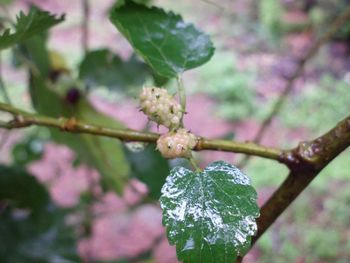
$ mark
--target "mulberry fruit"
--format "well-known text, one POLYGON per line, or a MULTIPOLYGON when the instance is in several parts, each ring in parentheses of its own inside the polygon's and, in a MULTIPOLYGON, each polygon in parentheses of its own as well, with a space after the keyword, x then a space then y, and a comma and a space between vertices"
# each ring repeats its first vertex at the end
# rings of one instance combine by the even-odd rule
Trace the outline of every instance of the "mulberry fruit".
POLYGON ((157 148, 165 158, 171 159, 180 157, 187 158, 191 157, 191 151, 195 146, 197 142, 196 136, 182 128, 177 130, 178 131, 168 133, 161 136, 159 138, 157 141, 157 148))
POLYGON ((182 106, 164 89, 155 87, 144 87, 139 97, 140 99, 140 105, 142 110, 149 118, 157 123, 166 127, 170 129, 177 129, 180 125, 183 114, 182 106))

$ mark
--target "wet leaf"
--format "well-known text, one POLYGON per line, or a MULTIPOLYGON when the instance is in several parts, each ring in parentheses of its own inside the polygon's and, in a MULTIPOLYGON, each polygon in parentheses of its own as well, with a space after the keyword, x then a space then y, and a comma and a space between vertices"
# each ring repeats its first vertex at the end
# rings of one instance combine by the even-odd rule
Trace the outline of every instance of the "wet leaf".
POLYGON ((15 32, 13 33, 10 32, 10 29, 5 30, 5 31, 0 37, 0 50, 7 48, 11 46, 19 43, 37 34, 41 33, 45 31, 51 27, 63 21, 64 20, 64 16, 57 17, 47 12, 40 10, 36 7, 32 7, 27 15, 22 12, 17 16, 17 20, 15 26, 15 32))
POLYGON ((79 75, 82 80, 84 80, 89 87, 97 87, 104 86, 114 90, 125 91, 129 88, 135 86, 142 86, 147 78, 151 73, 149 67, 144 63, 136 59, 136 56, 131 56, 129 60, 124 61, 118 56, 105 49, 90 51, 85 57, 80 66, 80 71, 79 75))
POLYGON ((170 244, 176 245, 178 259, 185 262, 196 262, 200 263, 211 262, 235 262, 238 255, 244 255, 249 249, 252 235, 256 234, 257 226, 255 220, 259 215, 259 209, 256 202, 257 194, 251 185, 248 177, 235 167, 222 161, 218 161, 211 164, 201 172, 194 172, 179 166, 172 170, 163 187, 160 201, 163 212, 163 222, 167 229, 167 233, 170 244))
POLYGON ((128 40, 138 54, 142 56, 146 62, 153 68, 156 73, 164 77, 172 78, 185 71, 200 66, 209 60, 213 54, 214 48, 209 36, 198 30, 194 26, 183 21, 182 17, 171 12, 166 12, 162 9, 155 7, 149 8, 143 5, 137 4, 132 1, 125 1, 124 5, 113 8, 110 17, 111 21, 128 40))

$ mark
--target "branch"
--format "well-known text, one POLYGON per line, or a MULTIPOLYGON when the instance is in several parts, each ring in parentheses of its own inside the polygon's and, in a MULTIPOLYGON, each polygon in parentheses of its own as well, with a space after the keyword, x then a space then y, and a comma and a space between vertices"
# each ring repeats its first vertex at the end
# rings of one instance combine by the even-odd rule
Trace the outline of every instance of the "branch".
POLYGON ((182 108, 182 114, 180 122, 182 127, 183 127, 183 118, 185 113, 186 115, 186 97, 185 90, 182 77, 180 74, 177 78, 178 94, 180 102, 180 104, 182 108))
POLYGON ((0 89, 3 95, 4 101, 9 104, 13 104, 11 102, 11 100, 8 94, 3 80, 2 73, 2 64, 1 51, 0 54, 0 89))
MULTIPOLYGON (((148 142, 152 143, 156 142, 160 135, 156 133, 140 132, 128 129, 113 129, 105 127, 102 127, 79 121, 74 118, 53 118, 30 113, 16 108, 8 104, 0 103, 0 111, 10 113, 16 117, 10 122, 0 122, 0 128, 9 129, 25 128, 33 125, 56 128, 60 129, 63 131, 74 133, 82 133, 102 136, 114 138, 124 141, 133 141, 148 142)), ((238 153, 249 154, 269 159, 277 160, 282 162, 285 160, 283 151, 277 149, 269 148, 251 143, 241 143, 232 141, 218 140, 212 140, 199 137, 198 142, 194 150, 197 151, 208 150, 232 152, 238 153)))
MULTIPOLYGON (((283 106, 288 96, 293 89, 295 81, 301 76, 304 71, 305 66, 308 61, 311 60, 318 51, 322 45, 326 43, 331 37, 335 35, 344 24, 349 21, 350 17, 350 6, 343 11, 343 12, 331 25, 327 32, 312 46, 303 58, 299 59, 296 70, 294 72, 288 79, 284 88, 279 98, 274 105, 270 113, 267 117, 263 122, 253 140, 254 143, 259 143, 263 137, 272 120, 276 116, 283 106)), ((241 167, 245 166, 249 160, 250 156, 246 156, 239 165, 241 167)))
POLYGON ((327 165, 344 150, 350 145, 350 116, 342 121, 334 128, 322 136, 312 141, 300 143, 298 147, 288 152, 286 152, 282 158, 289 167, 291 171, 287 178, 267 202, 261 207, 261 215, 258 219, 258 234, 253 240, 253 245, 260 237, 286 209, 295 199, 309 184, 321 171, 327 165))
POLYGON ((226 140, 209 139, 201 138, 194 149, 198 151, 205 150, 210 150, 230 152, 240 153, 263 157, 269 159, 277 160, 283 163, 284 159, 281 158, 284 156, 284 152, 278 149, 271 148, 260 146, 256 144, 252 143, 242 143, 226 140))
POLYGON ((82 34, 82 38, 81 42, 82 48, 85 54, 87 53, 89 46, 89 27, 90 9, 89 0, 82 0, 82 16, 83 14, 81 29, 82 34))

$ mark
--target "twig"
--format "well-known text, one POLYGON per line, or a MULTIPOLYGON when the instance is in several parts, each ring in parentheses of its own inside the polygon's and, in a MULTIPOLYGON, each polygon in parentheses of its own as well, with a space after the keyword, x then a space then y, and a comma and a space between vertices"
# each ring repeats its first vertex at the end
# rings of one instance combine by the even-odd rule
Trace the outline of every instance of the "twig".
MULTIPOLYGON (((309 50, 303 58, 299 59, 296 69, 292 75, 288 79, 286 83, 285 87, 282 92, 269 114, 263 122, 258 131, 256 135, 252 141, 255 143, 260 143, 266 131, 274 117, 277 115, 283 106, 288 96, 293 89, 295 81, 301 76, 304 71, 305 66, 308 61, 311 60, 318 51, 322 45, 329 41, 330 38, 335 35, 344 24, 349 21, 350 17, 350 5, 343 12, 340 16, 335 19, 328 30, 309 50)), ((245 156, 242 160, 238 166, 241 167, 245 166, 248 162, 251 156, 245 156)))
POLYGON ((89 27, 90 11, 89 0, 82 0, 82 13, 83 15, 81 28, 82 36, 82 43, 81 41, 82 48, 85 54, 86 54, 89 48, 89 27))
POLYGON ((180 74, 177 78, 178 95, 180 100, 180 104, 182 108, 183 113, 180 121, 182 128, 183 126, 183 117, 186 112, 186 95, 184 86, 182 77, 180 74))
POLYGON ((283 156, 283 151, 281 154, 281 150, 277 149, 260 146, 256 144, 252 143, 243 143, 232 141, 227 140, 209 139, 201 138, 196 145, 195 150, 201 151, 202 150, 212 150, 238 153, 249 154, 275 160, 282 162, 281 156, 283 156))
POLYGON ((4 132, 1 134, 0 141, 0 153, 2 149, 8 140, 10 136, 10 133, 8 132, 4 132))
POLYGON ((209 5, 213 5, 212 6, 217 8, 220 12, 224 12, 225 11, 225 7, 222 6, 218 4, 213 1, 207 0, 203 0, 201 1, 209 5))
POLYGON ((196 162, 193 157, 191 157, 188 159, 193 168, 196 172, 200 172, 201 170, 197 163, 196 162))
POLYGON ((327 165, 344 150, 350 145, 350 116, 342 121, 334 128, 322 136, 312 141, 300 143, 298 147, 288 152, 287 151, 283 157, 284 161, 289 167, 291 171, 287 178, 267 202, 261 207, 261 215, 258 219, 258 232, 257 236, 253 238, 253 245, 260 237, 286 209, 320 172, 327 165))
MULTIPOLYGON (((108 137, 117 138, 123 141, 133 141, 148 142, 155 143, 159 136, 157 133, 141 132, 128 129, 113 129, 105 127, 102 127, 78 121, 73 118, 68 119, 66 118, 53 118, 30 113, 16 108, 8 104, 0 103, 0 111, 7 112, 15 116, 14 120, 7 122, 0 122, 0 128, 9 129, 25 128, 33 125, 49 127, 61 129, 63 131, 74 133, 84 133, 108 137)), ((198 142, 194 150, 199 151, 206 150, 223 151, 247 154, 258 156, 283 162, 284 151, 265 147, 250 143, 241 143, 232 141, 218 140, 212 140, 198 137, 198 142)))
POLYGON ((0 54, 0 89, 3 95, 4 100, 6 103, 11 105, 12 103, 10 98, 8 94, 3 80, 2 73, 2 62, 1 51, 0 54))

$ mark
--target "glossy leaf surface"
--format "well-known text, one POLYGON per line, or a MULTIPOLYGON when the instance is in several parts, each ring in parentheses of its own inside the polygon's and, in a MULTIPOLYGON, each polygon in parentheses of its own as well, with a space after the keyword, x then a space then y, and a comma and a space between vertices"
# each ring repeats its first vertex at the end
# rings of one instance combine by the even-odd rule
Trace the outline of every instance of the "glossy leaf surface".
POLYGON ((251 185, 248 177, 235 167, 222 161, 218 161, 211 164, 201 172, 196 172, 180 167, 173 168, 163 187, 160 200, 163 211, 163 222, 167 229, 167 233, 170 244, 176 245, 178 259, 185 262, 196 262, 200 263, 211 262, 235 262, 238 255, 244 255, 250 247, 251 236, 256 233, 257 227, 255 219, 259 216, 259 209, 256 202, 257 194, 251 185))
POLYGON ((151 66, 156 73, 164 77, 172 78, 185 71, 200 66, 209 60, 213 54, 214 48, 209 36, 198 30, 194 26, 183 21, 182 17, 171 12, 166 12, 162 9, 155 7, 149 8, 143 5, 137 4, 131 1, 125 1, 124 5, 113 8, 110 17, 111 21, 128 40, 138 54, 142 56, 146 62, 151 66))

